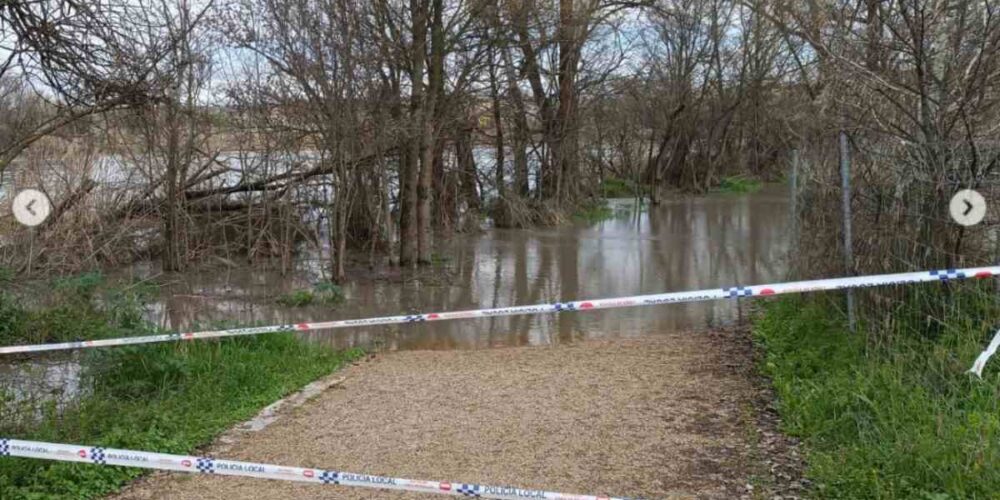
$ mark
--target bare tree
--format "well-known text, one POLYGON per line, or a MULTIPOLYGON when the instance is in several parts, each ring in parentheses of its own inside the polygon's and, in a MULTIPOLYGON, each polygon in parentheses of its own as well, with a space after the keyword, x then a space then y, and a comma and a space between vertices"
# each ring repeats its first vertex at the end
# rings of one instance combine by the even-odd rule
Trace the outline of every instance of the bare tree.
POLYGON ((0 81, 17 81, 21 89, 31 89, 37 98, 47 102, 43 116, 19 124, 0 146, 0 175, 23 150, 43 137, 83 117, 117 108, 138 105, 162 95, 162 83, 155 78, 154 69, 172 48, 174 39, 145 36, 149 33, 134 29, 145 21, 141 7, 126 1, 106 0, 87 2, 72 0, 4 1, 0 8, 0 81))

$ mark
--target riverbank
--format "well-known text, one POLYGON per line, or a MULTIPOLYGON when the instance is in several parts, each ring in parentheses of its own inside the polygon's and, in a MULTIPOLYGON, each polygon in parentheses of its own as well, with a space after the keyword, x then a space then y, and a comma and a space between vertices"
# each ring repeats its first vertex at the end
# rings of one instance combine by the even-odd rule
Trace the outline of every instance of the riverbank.
POLYGON ((754 327, 755 338, 766 351, 761 370, 772 379, 785 432, 802 440, 808 463, 807 476, 816 484, 812 494, 818 498, 942 499, 959 498, 995 498, 1000 486, 1000 372, 994 362, 985 369, 982 380, 965 372, 992 335, 990 319, 998 316, 993 283, 965 284, 960 289, 911 291, 929 302, 937 301, 945 314, 932 317, 929 306, 895 310, 893 316, 896 332, 878 338, 861 323, 858 333, 850 334, 831 297, 790 298, 771 303, 754 327))
MULTIPOLYGON (((680 332, 636 339, 580 342, 572 345, 463 351, 415 351, 386 353, 371 362, 344 370, 345 381, 297 409, 286 413, 265 429, 224 445, 226 457, 242 460, 315 467, 391 476, 516 486, 569 492, 663 498, 769 498, 767 491, 788 491, 794 480, 775 455, 791 452, 774 434, 757 426, 758 389, 746 366, 752 349, 746 338, 731 330, 723 332, 680 332)), ((155 474, 127 489, 116 499, 347 498, 411 498, 411 494, 356 489, 226 477, 155 474)))

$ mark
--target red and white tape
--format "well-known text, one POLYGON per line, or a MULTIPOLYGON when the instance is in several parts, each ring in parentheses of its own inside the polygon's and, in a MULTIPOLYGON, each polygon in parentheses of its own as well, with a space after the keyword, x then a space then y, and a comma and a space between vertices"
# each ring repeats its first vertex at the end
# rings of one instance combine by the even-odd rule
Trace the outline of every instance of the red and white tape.
POLYGON ((0 347, 0 354, 25 353, 129 345, 186 340, 195 340, 294 331, 309 331, 366 326, 491 317, 647 306, 671 303, 679 303, 835 290, 988 277, 1000 275, 1000 266, 939 270, 863 276, 721 288, 693 291, 668 293, 497 308, 355 319, 194 332, 30 345, 21 345, 0 347))
POLYGON ((610 500, 618 497, 570 494, 512 487, 408 479, 320 469, 293 467, 183 455, 178 455, 70 444, 63 444, 0 438, 0 456, 22 457, 60 461, 88 463, 103 466, 122 466, 193 473, 235 476, 381 489, 403 490, 424 493, 511 500, 530 499, 588 500, 610 500))

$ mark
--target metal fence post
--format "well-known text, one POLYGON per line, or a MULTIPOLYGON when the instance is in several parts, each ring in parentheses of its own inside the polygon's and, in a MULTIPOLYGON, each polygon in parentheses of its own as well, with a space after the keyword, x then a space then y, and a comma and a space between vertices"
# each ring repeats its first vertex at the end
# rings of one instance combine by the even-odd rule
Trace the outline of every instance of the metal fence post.
POLYGON ((798 180, 800 164, 800 154, 798 149, 792 149, 792 161, 790 179, 790 213, 791 235, 790 248, 793 253, 798 249, 798 180))
MULTIPOLYGON (((842 196, 843 238, 844 247, 845 271, 849 275, 853 275, 854 269, 851 217, 850 157, 846 131, 842 129, 839 133, 839 153, 842 196)), ((856 331, 855 305, 853 289, 848 289, 847 294, 847 309, 849 329, 852 333, 856 331)))

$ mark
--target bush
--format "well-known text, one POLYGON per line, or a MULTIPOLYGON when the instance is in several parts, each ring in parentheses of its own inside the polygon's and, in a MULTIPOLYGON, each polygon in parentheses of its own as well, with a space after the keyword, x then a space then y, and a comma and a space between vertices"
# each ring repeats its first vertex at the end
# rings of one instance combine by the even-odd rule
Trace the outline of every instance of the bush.
POLYGON ((601 184, 600 189, 601 196, 605 198, 625 198, 634 197, 636 192, 635 185, 633 181, 610 176, 604 179, 601 184))
POLYGON ((757 180, 751 179, 741 176, 731 176, 722 179, 718 187, 714 190, 715 192, 739 194, 752 193, 760 190, 762 183, 757 180))

